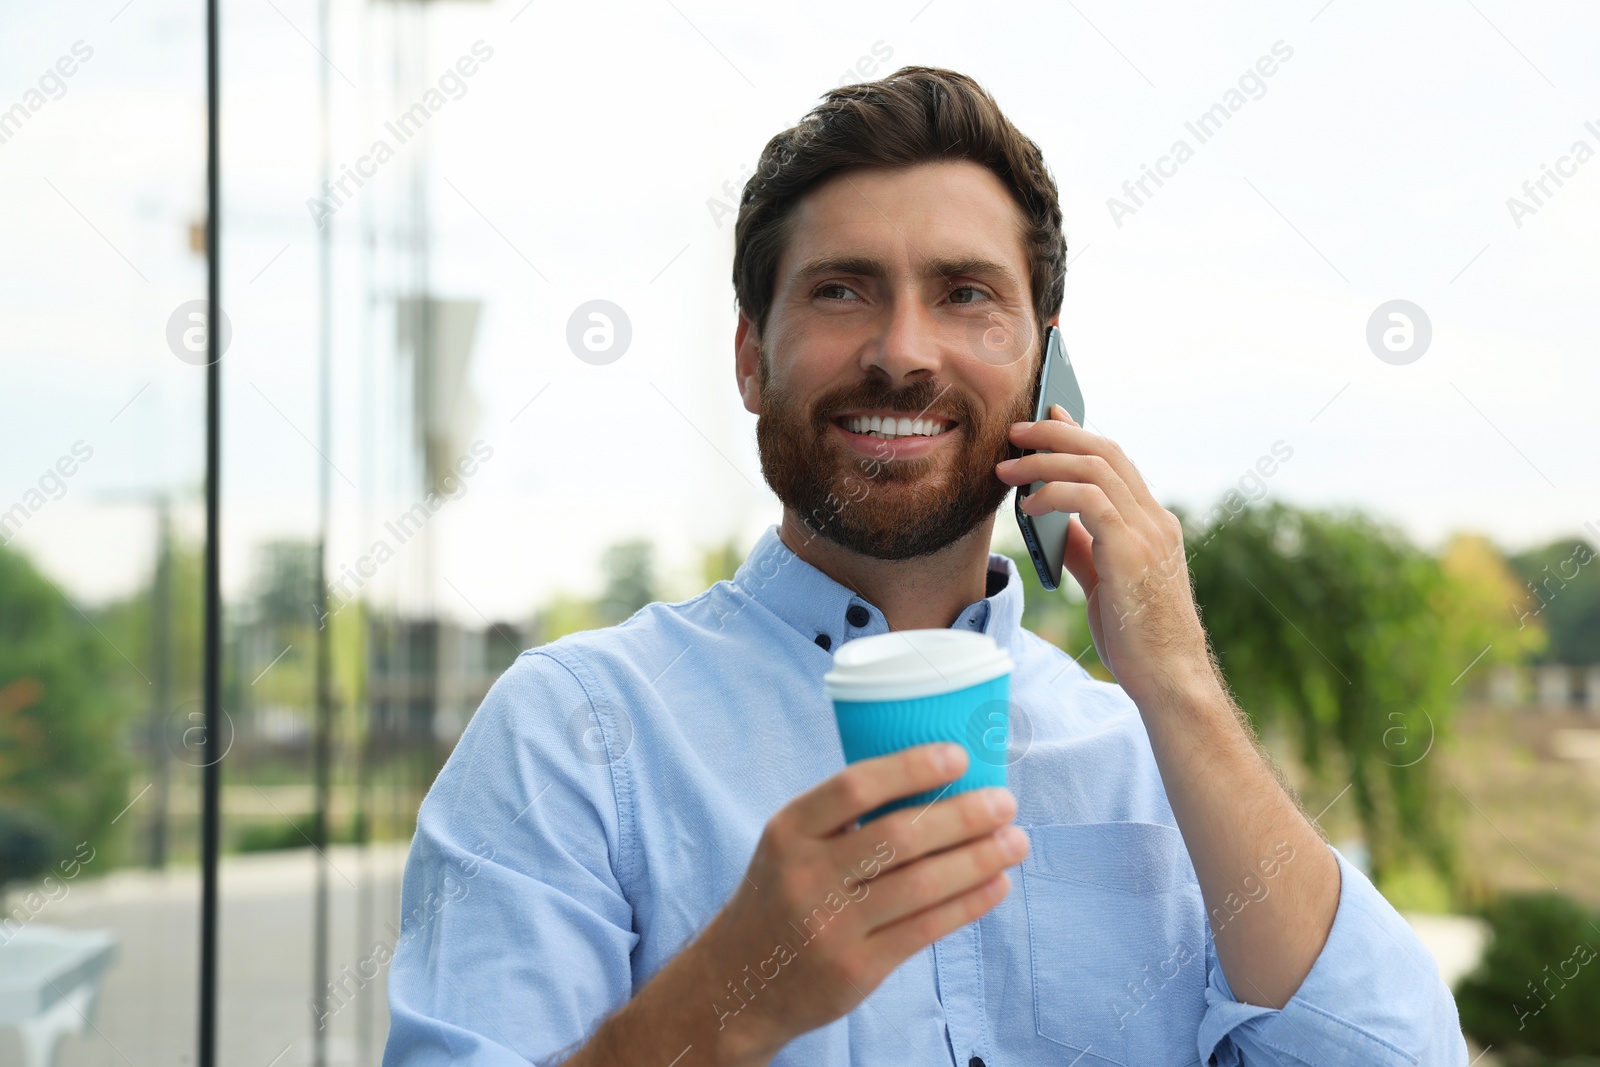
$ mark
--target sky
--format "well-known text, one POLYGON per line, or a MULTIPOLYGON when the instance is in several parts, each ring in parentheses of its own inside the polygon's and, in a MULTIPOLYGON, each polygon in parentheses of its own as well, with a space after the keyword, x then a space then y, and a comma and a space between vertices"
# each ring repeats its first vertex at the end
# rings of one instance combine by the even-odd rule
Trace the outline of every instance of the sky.
MULTIPOLYGON (((1600 390, 1600 70, 1591 61, 1600 8, 1455 0, 1399 5, 1340 0, 1198 8, 1170 3, 753 5, 682 0, 573 5, 521 0, 441 3, 403 18, 388 4, 332 0, 325 48, 309 0, 223 3, 223 301, 232 334, 223 362, 224 582, 232 596, 246 588, 266 540, 313 535, 324 463, 332 486, 331 569, 354 564, 418 498, 399 412, 407 397, 393 355, 393 296, 415 290, 396 245, 402 191, 421 174, 431 292, 480 304, 457 448, 491 453, 427 525, 433 560, 413 541, 371 581, 388 596, 422 596, 463 619, 522 617, 556 592, 594 593, 605 546, 641 535, 657 542, 669 594, 695 591, 697 553, 731 537, 743 549, 778 516, 733 379, 732 214, 736 191, 769 137, 797 121, 829 87, 917 63, 974 75, 1042 151, 1060 189, 1071 260, 1061 322, 1094 430, 1122 444, 1163 503, 1201 510, 1241 483, 1262 456, 1289 451, 1265 494, 1301 507, 1365 509, 1430 548, 1469 528, 1515 550, 1600 524, 1594 409, 1600 390), (375 171, 332 212, 332 429, 318 438, 318 316, 319 78, 328 74, 333 164, 375 171), (595 299, 621 307, 632 329, 627 350, 609 363, 581 360, 567 341, 573 312, 595 299), (1397 299, 1422 309, 1431 340, 1384 360, 1367 338, 1375 312, 1397 299), (444 80, 424 135, 401 143, 385 126, 444 80), (1228 117, 1203 140, 1189 127, 1217 104, 1228 117), (383 138, 394 158, 361 164, 383 138)), ((148 578, 155 548, 151 492, 177 491, 180 528, 199 536, 204 373, 168 344, 174 312, 205 294, 204 261, 189 249, 189 227, 204 214, 204 49, 199 5, 150 0, 43 6, 0 0, 0 112, 21 103, 28 114, 0 143, 0 512, 38 497, 12 540, 70 593, 91 603, 126 594, 148 578)))

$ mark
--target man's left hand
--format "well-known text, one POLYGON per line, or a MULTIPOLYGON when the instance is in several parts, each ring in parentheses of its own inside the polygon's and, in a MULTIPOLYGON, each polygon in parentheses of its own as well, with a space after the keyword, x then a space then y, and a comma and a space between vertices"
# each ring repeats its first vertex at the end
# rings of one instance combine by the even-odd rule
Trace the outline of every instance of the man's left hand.
POLYGON ((999 463, 997 477, 1009 484, 1047 483, 1022 501, 1022 511, 1035 517, 1053 511, 1072 512, 1063 563, 1086 593, 1090 631, 1101 661, 1137 703, 1193 685, 1215 684, 1207 642, 1192 595, 1180 520, 1156 501, 1130 459, 1115 442, 1078 426, 1058 404, 1046 421, 1013 423, 1009 439, 1020 448, 1049 450, 999 463))

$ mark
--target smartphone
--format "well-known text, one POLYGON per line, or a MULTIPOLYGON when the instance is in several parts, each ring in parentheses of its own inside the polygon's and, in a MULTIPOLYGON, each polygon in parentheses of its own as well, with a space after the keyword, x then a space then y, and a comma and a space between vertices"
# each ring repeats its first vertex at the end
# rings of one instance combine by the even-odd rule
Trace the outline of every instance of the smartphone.
MULTIPOLYGON (((1066 512, 1051 512, 1037 517, 1026 514, 1020 507, 1023 497, 1042 488, 1045 482, 1034 482, 1025 487, 1018 487, 1014 496, 1014 510, 1017 522, 1044 589, 1055 590, 1060 584, 1064 553, 1071 514, 1066 512)), ((1051 406, 1059 403, 1080 426, 1084 425, 1084 401, 1072 366, 1066 352, 1059 327, 1052 326, 1047 335, 1045 353, 1036 387, 1033 420, 1048 420, 1051 406)), ((1045 449, 1019 452, 1024 455, 1045 449)))

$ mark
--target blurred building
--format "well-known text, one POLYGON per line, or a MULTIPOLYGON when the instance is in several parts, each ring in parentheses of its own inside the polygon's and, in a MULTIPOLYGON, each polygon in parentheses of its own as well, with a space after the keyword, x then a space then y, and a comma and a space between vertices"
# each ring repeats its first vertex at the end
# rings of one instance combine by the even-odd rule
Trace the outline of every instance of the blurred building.
POLYGON ((378 619, 371 626, 369 693, 372 740, 376 748, 397 748, 429 741, 452 747, 495 680, 522 651, 524 638, 521 628, 511 623, 495 623, 484 629, 470 629, 435 619, 378 619))
POLYGON ((1502 664, 1496 666, 1489 678, 1487 695, 1490 703, 1497 707, 1552 713, 1584 712, 1600 718, 1600 665, 1574 666, 1562 664, 1543 664, 1531 666, 1502 664))

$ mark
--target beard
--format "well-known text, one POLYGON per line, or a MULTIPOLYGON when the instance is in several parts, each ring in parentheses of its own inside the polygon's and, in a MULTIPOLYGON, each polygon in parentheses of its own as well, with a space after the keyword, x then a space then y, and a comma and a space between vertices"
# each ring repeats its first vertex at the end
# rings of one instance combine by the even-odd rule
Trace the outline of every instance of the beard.
POLYGON ((996 477, 995 464, 1020 453, 1008 440, 1011 423, 1032 419, 1033 396, 1025 389, 1006 410, 995 412, 985 422, 973 400, 950 385, 924 378, 897 390, 875 379, 835 390, 819 398, 808 416, 801 401, 781 387, 770 384, 764 353, 758 366, 762 409, 755 429, 764 478, 781 502, 811 531, 855 553, 880 560, 904 560, 937 552, 963 537, 995 513, 1012 487, 996 477), (903 459, 863 456, 828 432, 834 418, 847 410, 881 408, 945 416, 959 424, 949 432, 960 437, 931 454, 903 459))

